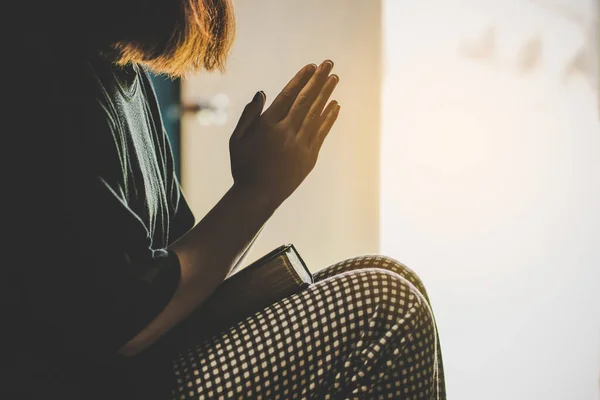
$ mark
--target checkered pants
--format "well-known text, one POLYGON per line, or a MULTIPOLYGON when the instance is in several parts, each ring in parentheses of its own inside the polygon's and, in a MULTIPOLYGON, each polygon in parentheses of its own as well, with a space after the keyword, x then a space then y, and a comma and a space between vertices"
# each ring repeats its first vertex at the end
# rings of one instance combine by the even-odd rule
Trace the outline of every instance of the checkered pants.
POLYGON ((174 361, 175 388, 172 393, 175 399, 446 399, 442 359, 435 321, 424 286, 414 272, 395 260, 381 255, 368 255, 342 261, 314 274, 316 283, 305 290, 272 305, 214 337, 178 355, 174 361))

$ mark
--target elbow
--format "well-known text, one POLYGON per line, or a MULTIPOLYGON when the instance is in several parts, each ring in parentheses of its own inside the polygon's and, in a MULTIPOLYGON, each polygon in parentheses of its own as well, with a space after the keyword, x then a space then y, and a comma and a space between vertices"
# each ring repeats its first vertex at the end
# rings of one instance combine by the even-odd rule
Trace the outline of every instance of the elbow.
POLYGON ((168 311, 164 310, 134 337, 124 344, 118 351, 119 354, 126 357, 133 357, 141 353, 159 340, 170 328, 173 325, 168 311))
POLYGON ((157 341, 161 334, 155 329, 155 324, 152 323, 140 332, 133 338, 123 345, 118 351, 119 354, 126 357, 133 357, 138 355, 151 346, 157 341))
POLYGON ((142 344, 136 337, 128 342, 119 349, 118 353, 123 356, 128 357, 132 357, 136 356, 144 350, 147 346, 143 346, 142 344))

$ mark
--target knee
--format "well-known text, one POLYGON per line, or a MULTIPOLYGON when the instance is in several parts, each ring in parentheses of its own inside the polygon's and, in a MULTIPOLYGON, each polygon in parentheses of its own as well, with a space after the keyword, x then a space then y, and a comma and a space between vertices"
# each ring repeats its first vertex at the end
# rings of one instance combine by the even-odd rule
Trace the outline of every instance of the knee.
POLYGON ((351 288, 358 307, 372 305, 380 311, 379 316, 389 322, 405 319, 409 316, 419 319, 427 325, 433 322, 431 311, 428 301, 422 292, 406 278, 399 274, 387 269, 370 268, 359 270, 349 274, 351 281, 349 285, 351 288))
POLYGON ((388 256, 377 254, 369 254, 343 260, 333 265, 318 272, 314 276, 315 280, 318 281, 334 276, 352 271, 376 269, 389 272, 398 275, 407 281, 429 302, 429 299, 423 282, 419 276, 411 269, 399 261, 388 256))
POLYGON ((418 274, 407 266, 394 258, 384 255, 371 255, 364 257, 366 265, 371 268, 378 268, 390 271, 401 276, 417 289, 428 302, 429 300, 425 286, 422 280, 418 274))

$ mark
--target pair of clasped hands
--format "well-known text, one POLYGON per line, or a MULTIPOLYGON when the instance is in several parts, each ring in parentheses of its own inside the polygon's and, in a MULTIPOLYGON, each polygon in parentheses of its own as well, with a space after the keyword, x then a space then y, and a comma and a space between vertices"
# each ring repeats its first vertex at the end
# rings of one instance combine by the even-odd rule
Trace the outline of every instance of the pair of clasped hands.
POLYGON ((292 194, 314 168, 322 145, 338 116, 340 107, 336 100, 328 101, 340 78, 336 75, 331 73, 334 62, 327 60, 318 66, 310 64, 301 69, 290 81, 274 100, 268 109, 263 111, 266 100, 264 92, 258 92, 244 110, 229 142, 232 175, 236 186, 260 193, 276 206, 282 203, 292 194))

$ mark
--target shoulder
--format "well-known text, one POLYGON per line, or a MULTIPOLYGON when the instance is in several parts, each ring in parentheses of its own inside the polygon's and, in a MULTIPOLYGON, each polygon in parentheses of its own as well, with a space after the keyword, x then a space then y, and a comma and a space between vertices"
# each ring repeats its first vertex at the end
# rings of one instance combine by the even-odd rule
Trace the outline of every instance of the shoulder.
POLYGON ((95 127, 99 122, 112 123, 111 119, 115 115, 110 105, 111 101, 109 92, 110 88, 110 82, 105 66, 93 60, 68 60, 45 65, 43 72, 45 76, 44 80, 36 84, 37 90, 48 114, 52 116, 51 120, 55 123, 56 128, 60 129, 64 132, 77 131, 81 133, 91 127, 95 127))
MULTIPOLYGON (((105 66, 86 60, 60 60, 52 63, 48 62, 38 64, 42 70, 28 84, 28 90, 36 97, 39 104, 36 115, 27 125, 27 137, 48 153, 49 160, 48 167, 62 169, 65 176, 86 173, 96 173, 100 165, 105 163, 104 159, 118 157, 118 131, 116 119, 117 113, 111 100, 107 85, 111 83, 107 76, 105 66)), ((43 162, 37 157, 33 163, 43 162)))

